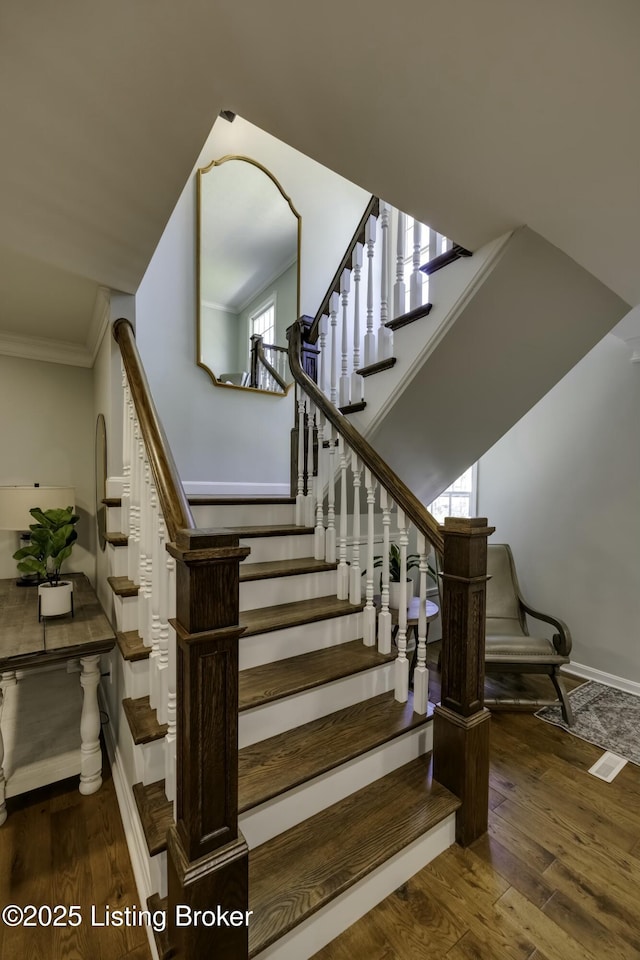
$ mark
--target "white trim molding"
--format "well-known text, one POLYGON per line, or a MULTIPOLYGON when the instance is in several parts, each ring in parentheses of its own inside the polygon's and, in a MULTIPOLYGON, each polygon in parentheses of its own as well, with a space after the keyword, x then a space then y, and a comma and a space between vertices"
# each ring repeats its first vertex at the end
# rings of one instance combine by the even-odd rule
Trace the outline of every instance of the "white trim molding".
POLYGON ((260 483, 225 481, 183 481, 183 487, 186 494, 219 496, 291 496, 290 482, 278 483, 260 483))
POLYGON ((85 345, 66 341, 44 338, 23 336, 0 330, 0 354, 11 357, 90 368, 94 363, 92 357, 85 345))
POLYGON ((567 674, 598 682, 624 691, 635 695, 640 696, 640 682, 630 680, 578 663, 572 661, 569 665, 562 667, 561 672, 567 674))

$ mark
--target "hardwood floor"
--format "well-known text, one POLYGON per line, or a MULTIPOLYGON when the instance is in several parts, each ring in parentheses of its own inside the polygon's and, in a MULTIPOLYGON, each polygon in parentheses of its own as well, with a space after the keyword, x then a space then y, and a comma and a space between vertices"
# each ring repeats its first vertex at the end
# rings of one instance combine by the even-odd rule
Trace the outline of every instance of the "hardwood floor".
MULTIPOLYGON (((525 713, 498 712, 491 717, 491 807, 489 832, 466 850, 453 846, 318 954, 313 960, 348 960, 361 956, 373 960, 413 960, 417 957, 445 957, 449 960, 615 960, 640 958, 640 768, 629 763, 610 785, 586 773, 603 751, 525 713)), ((513 687, 549 696, 545 677, 496 683, 504 692, 513 687)), ((433 677, 432 696, 437 693, 437 676, 433 677)))
POLYGON ((96 920, 100 920, 106 906, 115 911, 139 905, 132 871, 110 771, 105 759, 103 787, 96 795, 82 798, 77 789, 77 777, 10 799, 7 803, 9 814, 7 821, 0 829, 0 905, 79 905, 84 922, 77 927, 9 927, 0 922, 0 957, 32 960, 151 960, 145 927, 91 926, 91 905, 96 904, 96 920))

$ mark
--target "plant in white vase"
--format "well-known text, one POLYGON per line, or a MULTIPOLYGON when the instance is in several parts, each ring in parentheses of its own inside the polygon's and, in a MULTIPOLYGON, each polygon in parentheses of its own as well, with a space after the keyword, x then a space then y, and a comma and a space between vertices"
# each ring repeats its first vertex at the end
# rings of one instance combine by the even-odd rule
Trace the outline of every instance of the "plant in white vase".
MULTIPOLYGON (((401 554, 400 547, 395 543, 391 543, 389 549, 389 606, 393 609, 399 608, 401 565, 401 554)), ((419 569, 420 559, 418 554, 408 554, 406 567, 407 575, 411 569, 419 569)), ((406 599, 408 605, 413 597, 414 587, 412 579, 407 577, 406 599)), ((427 576, 437 583, 436 570, 427 562, 427 576)), ((374 561, 374 568, 383 566, 383 556, 375 556, 374 561)))
POLYGON ((74 527, 80 518, 73 512, 73 507, 52 509, 44 511, 37 507, 31 509, 30 514, 37 521, 29 527, 31 535, 29 545, 18 550, 13 556, 18 562, 18 569, 25 574, 36 574, 44 582, 39 585, 39 616, 57 616, 73 611, 72 582, 62 580, 60 575, 63 562, 70 556, 74 543, 77 539, 77 533, 74 527))

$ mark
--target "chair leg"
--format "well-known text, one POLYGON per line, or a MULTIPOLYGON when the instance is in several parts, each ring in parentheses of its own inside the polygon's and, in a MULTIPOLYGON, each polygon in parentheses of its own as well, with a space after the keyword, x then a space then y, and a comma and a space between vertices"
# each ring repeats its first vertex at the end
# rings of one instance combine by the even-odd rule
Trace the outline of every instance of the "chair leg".
POLYGON ((551 679, 556 690, 561 707, 564 722, 569 726, 573 725, 574 719, 569 699, 562 680, 558 674, 555 668, 551 675, 551 679))

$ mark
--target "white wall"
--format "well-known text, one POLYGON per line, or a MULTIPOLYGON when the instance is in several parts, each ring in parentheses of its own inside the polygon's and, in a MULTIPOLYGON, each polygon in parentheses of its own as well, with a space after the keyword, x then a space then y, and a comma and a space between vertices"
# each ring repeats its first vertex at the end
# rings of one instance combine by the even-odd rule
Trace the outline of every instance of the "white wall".
POLYGON ((609 334, 480 460, 478 513, 497 528, 492 541, 511 543, 523 594, 533 606, 561 617, 570 627, 574 644, 572 658, 578 663, 636 682, 640 681, 640 446, 637 435, 640 416, 640 367, 631 363, 627 346, 609 334))
MULTIPOLYGON (((137 334, 139 347, 155 400, 183 480, 192 481, 289 483, 289 431, 293 420, 291 391, 287 398, 214 387, 206 372, 196 366, 196 263, 195 259, 196 197, 195 169, 170 219, 136 295, 137 334), (268 420, 269 430, 262 429, 268 420)), ((199 158, 196 169, 227 153, 248 155, 265 165, 279 180, 302 217, 301 313, 315 313, 367 202, 368 194, 237 117, 233 124, 218 121, 199 158)))
MULTIPOLYGON (((78 537, 72 555, 63 567, 63 571, 83 571, 93 580, 95 574, 94 435, 92 392, 92 371, 84 368, 9 357, 0 355, 0 435, 3 453, 0 463, 0 485, 26 485, 36 483, 44 485, 73 485, 76 491, 76 510, 81 517, 77 527, 78 537)), ((17 566, 11 555, 18 547, 17 534, 0 530, 0 578, 15 576, 17 566)))

